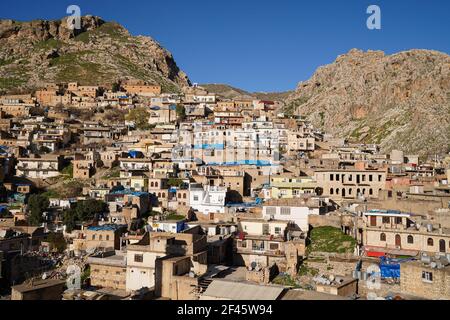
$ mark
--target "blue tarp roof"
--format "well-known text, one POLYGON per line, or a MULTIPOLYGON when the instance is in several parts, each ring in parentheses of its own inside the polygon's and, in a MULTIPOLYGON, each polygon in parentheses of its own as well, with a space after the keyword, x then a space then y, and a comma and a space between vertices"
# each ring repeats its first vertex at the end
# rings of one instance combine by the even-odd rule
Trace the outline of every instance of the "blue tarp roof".
POLYGON ((138 155, 142 154, 142 152, 134 150, 131 150, 127 153, 133 158, 137 158, 138 155))
POLYGON ((115 231, 121 228, 127 227, 126 226, 126 225, 108 224, 107 225, 97 226, 91 226, 87 227, 87 230, 98 231, 115 231))
POLYGON ((262 204, 262 199, 256 197, 255 202, 237 203, 228 203, 227 206, 232 207, 253 207, 258 206, 262 204))
POLYGON ((118 190, 112 191, 108 194, 119 195, 132 195, 136 196, 149 195, 149 193, 147 192, 139 192, 128 189, 121 189, 123 190, 118 190))
POLYGON ((384 256, 380 258, 380 264, 381 278, 400 278, 400 264, 404 262, 415 260, 414 258, 402 259, 397 259, 387 258, 384 256))
POLYGON ((228 166, 244 165, 248 165, 265 166, 269 166, 273 165, 268 161, 262 160, 241 160, 243 161, 231 162, 221 163, 211 162, 206 164, 209 165, 228 166))

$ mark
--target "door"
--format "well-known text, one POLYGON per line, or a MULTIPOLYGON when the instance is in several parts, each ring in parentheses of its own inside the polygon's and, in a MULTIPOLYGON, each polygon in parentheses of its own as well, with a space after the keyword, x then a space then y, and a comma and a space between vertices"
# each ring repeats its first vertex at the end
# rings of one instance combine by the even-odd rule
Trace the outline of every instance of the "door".
POLYGON ((375 216, 370 216, 370 226, 374 226, 373 227, 377 225, 377 217, 375 216))
POLYGON ((440 240, 439 243, 439 250, 441 253, 445 253, 446 251, 446 247, 445 240, 440 240))
POLYGON ((401 247, 401 236, 397 234, 395 237, 395 244, 397 247, 401 247))
POLYGON ((269 224, 263 224, 263 235, 269 235, 270 233, 270 228, 269 224))

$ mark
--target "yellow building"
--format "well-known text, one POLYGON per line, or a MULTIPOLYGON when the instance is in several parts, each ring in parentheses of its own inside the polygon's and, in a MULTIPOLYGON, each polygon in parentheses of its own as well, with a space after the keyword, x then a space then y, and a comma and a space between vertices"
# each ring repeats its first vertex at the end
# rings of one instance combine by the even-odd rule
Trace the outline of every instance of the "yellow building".
POLYGON ((315 192, 317 185, 313 178, 309 177, 295 177, 291 175, 282 175, 278 176, 271 176, 271 197, 275 199, 286 198, 284 199, 289 199, 298 197, 303 194, 310 194, 315 192))
POLYGON ((147 192, 148 190, 148 184, 149 180, 148 177, 144 176, 132 176, 130 179, 130 185, 132 189, 136 191, 147 192))

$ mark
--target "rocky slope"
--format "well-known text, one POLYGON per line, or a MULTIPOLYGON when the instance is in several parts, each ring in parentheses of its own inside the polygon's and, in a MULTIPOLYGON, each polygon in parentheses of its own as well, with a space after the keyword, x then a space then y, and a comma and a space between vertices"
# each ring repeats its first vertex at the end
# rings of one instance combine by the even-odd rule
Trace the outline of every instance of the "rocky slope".
POLYGON ((278 92, 250 92, 237 88, 231 86, 226 84, 201 84, 200 86, 204 88, 209 91, 217 94, 223 98, 230 99, 254 99, 269 100, 284 101, 294 91, 278 92))
POLYGON ((55 21, 38 20, 29 22, 19 22, 11 20, 0 20, 0 90, 11 91, 40 87, 49 82, 60 82, 77 81, 83 84, 88 85, 111 83, 120 78, 135 78, 161 84, 164 90, 171 91, 190 84, 188 77, 177 66, 171 54, 154 40, 148 37, 140 36, 131 36, 126 29, 114 22, 105 22, 100 18, 86 15, 82 20, 82 30, 68 30, 66 19, 55 21))
POLYGON ((353 48, 349 53, 338 57, 332 64, 319 68, 310 80, 299 83, 296 91, 287 100, 287 112, 306 116, 316 125, 336 135, 347 137, 356 142, 380 143, 385 152, 398 147, 408 152, 426 155, 450 151, 450 55, 428 50, 413 50, 387 56, 382 51, 372 51, 364 52, 353 48))

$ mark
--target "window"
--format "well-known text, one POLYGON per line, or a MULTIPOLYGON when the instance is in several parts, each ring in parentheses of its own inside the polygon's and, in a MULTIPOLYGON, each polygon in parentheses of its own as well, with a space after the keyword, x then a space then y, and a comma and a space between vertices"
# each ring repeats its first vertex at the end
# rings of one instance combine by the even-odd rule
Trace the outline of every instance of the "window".
POLYGON ((134 261, 137 262, 141 262, 139 263, 143 262, 143 255, 141 254, 135 254, 134 257, 134 261))
POLYGON ((422 281, 425 282, 433 282, 433 276, 432 272, 423 271, 422 274, 422 281))
POLYGON ((275 227, 275 234, 280 235, 281 233, 281 227, 275 227))
POLYGON ((96 234, 93 234, 92 236, 92 240, 95 240, 96 238, 96 234))
POLYGON ((373 180, 373 175, 369 175, 369 182, 372 182, 373 180))
POLYGON ((382 223, 387 224, 391 223, 390 222, 390 217, 382 217, 382 223))
POLYGON ((428 246, 433 246, 434 244, 434 242, 432 238, 428 238, 427 242, 428 246))
POLYGON ((270 250, 278 250, 279 248, 279 244, 277 243, 270 243, 269 248, 270 246, 270 250))
POLYGON ((276 207, 267 207, 266 210, 266 214, 269 215, 275 215, 276 213, 276 207))
POLYGON ((261 251, 265 250, 264 243, 264 241, 254 240, 253 241, 252 246, 252 250, 261 251))
POLYGON ((246 248, 247 246, 247 241, 245 240, 240 241, 238 242, 238 246, 242 248, 246 248))
POLYGON ((281 207, 280 211, 281 215, 290 215, 291 213, 291 208, 289 207, 281 207))
POLYGON ((380 236, 380 241, 381 241, 385 242, 386 240, 386 234, 385 233, 381 233, 380 236))
POLYGON ((333 195, 334 193, 334 189, 331 188, 330 191, 330 195, 333 195))
POLYGON ((396 217, 395 219, 395 223, 398 224, 402 224, 402 218, 400 217, 396 217))
POLYGON ((334 175, 332 174, 330 174, 330 181, 334 181, 334 175))
POLYGON ((414 242, 414 237, 412 235, 408 235, 407 239, 407 243, 409 244, 413 244, 414 242))
POLYGON ((192 198, 194 198, 194 201, 198 201, 198 199, 199 199, 197 195, 196 195, 192 198))
POLYGON ((108 235, 106 235, 106 241, 109 241, 110 240, 110 236, 108 235))
POLYGON ((101 235, 99 235, 99 240, 102 241, 103 240, 103 236, 101 235))

